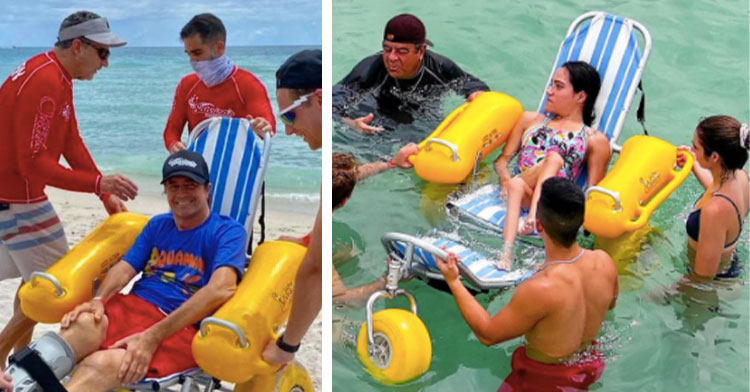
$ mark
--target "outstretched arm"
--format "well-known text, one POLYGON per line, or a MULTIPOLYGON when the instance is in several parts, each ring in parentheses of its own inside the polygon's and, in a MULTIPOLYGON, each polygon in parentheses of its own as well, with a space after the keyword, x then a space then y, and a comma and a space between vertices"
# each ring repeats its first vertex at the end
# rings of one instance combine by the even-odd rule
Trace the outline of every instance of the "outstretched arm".
POLYGON ((458 277, 458 257, 451 253, 446 261, 437 257, 438 267, 445 278, 463 318, 481 342, 486 345, 493 345, 519 336, 527 332, 540 320, 546 315, 546 302, 542 299, 550 295, 536 285, 536 282, 528 281, 520 285, 516 290, 509 304, 500 310, 495 316, 491 316, 463 285, 458 277))

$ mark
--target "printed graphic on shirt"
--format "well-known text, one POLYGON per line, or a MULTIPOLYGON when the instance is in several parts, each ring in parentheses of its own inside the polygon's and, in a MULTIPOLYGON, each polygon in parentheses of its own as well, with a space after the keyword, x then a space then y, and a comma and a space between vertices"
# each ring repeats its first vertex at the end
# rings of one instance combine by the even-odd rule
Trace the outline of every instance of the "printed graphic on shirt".
POLYGON ((188 252, 178 251, 171 250, 171 251, 160 250, 153 246, 150 258, 145 266, 143 277, 145 278, 154 276, 159 278, 164 283, 177 283, 184 295, 189 295, 196 292, 201 288, 194 284, 200 282, 204 274, 204 260, 200 257, 188 252))
POLYGON ((234 112, 231 108, 229 109, 225 109, 217 108, 214 104, 207 102, 198 102, 198 98, 197 95, 193 95, 188 99, 188 104, 191 110, 195 113, 200 114, 204 114, 206 118, 213 117, 234 117, 234 112))
POLYGON ((25 73, 25 67, 26 63, 25 62, 21 64, 10 74, 10 76, 12 81, 15 81, 25 73))
POLYGON ((62 108, 60 113, 63 118, 67 121, 69 121, 70 117, 70 115, 71 107, 69 103, 65 103, 62 108))
POLYGON ((32 132, 31 145, 31 153, 32 157, 36 156, 42 148, 46 148, 46 142, 50 127, 51 120, 54 115, 56 105, 54 100, 47 96, 43 96, 40 101, 38 111, 36 115, 32 132))

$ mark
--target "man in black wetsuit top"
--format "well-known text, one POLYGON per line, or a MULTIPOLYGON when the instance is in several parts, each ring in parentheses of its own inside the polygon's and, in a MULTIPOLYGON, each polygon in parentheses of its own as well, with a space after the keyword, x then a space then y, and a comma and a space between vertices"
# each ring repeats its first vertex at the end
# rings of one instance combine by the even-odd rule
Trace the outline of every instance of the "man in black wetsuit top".
POLYGON ((425 27, 419 18, 410 14, 402 14, 394 17, 388 22, 385 28, 381 53, 375 54, 360 61, 348 75, 333 87, 333 115, 340 116, 343 122, 364 132, 382 131, 382 127, 369 125, 375 116, 371 113, 361 116, 349 112, 351 107, 357 107, 358 99, 364 97, 364 93, 372 93, 378 113, 399 123, 413 123, 415 113, 423 109, 426 103, 433 102, 439 108, 439 100, 433 99, 443 95, 450 90, 462 95, 469 101, 480 93, 490 89, 485 83, 464 71, 450 59, 427 50, 425 46, 433 44, 426 38, 425 27))

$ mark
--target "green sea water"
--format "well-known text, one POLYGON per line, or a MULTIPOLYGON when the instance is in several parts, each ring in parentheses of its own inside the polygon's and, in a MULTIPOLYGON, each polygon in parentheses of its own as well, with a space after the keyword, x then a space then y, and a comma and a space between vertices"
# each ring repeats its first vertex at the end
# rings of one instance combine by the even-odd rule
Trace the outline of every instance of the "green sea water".
MULTIPOLYGON (((750 13, 747 1, 635 0, 607 1, 462 1, 434 0, 428 2, 333 0, 333 81, 341 80, 360 59, 379 51, 385 22, 398 13, 411 12, 423 19, 434 51, 452 58, 465 70, 485 81, 493 89, 515 96, 528 111, 536 109, 556 52, 570 22, 585 11, 600 10, 635 19, 645 25, 653 37, 653 48, 643 76, 647 104, 646 123, 651 134, 677 145, 689 145, 696 125, 703 116, 729 114, 747 123, 750 116, 750 13)), ((611 391, 750 391, 750 295, 746 267, 738 282, 725 285, 711 285, 674 298, 669 305, 645 299, 647 293, 670 286, 685 274, 686 252, 685 218, 702 189, 692 175, 654 214, 649 223, 654 228, 636 261, 626 266, 620 277, 621 293, 616 309, 607 317, 600 339, 607 363, 603 376, 590 390, 611 391)), ((510 355, 522 343, 519 338, 488 348, 479 343, 459 314, 452 297, 414 280, 401 284, 416 295, 422 319, 432 336, 433 364, 423 377, 402 386, 385 386, 373 380, 361 367, 352 344, 355 328, 345 328, 344 339, 333 344, 333 391, 447 391, 496 390, 510 371, 510 355)), ((379 240, 383 232, 425 233, 435 226, 455 230, 455 224, 445 221, 442 205, 452 188, 428 185, 409 171, 393 170, 359 183, 348 205, 333 214, 333 241, 352 242, 359 254, 336 266, 347 286, 354 286, 372 281, 385 271, 385 254, 379 240)), ((437 123, 433 118, 412 125, 402 126, 378 136, 364 137, 335 125, 333 151, 349 151, 363 159, 392 152, 408 141, 421 141, 437 123)), ((511 292, 477 297, 492 315, 509 301, 511 292)), ((333 318, 354 324, 364 322, 364 310, 334 309, 333 318)), ((619 141, 642 133, 633 106, 619 141)), ((738 251, 743 264, 748 265, 749 229, 744 231, 738 251)), ((443 103, 443 116, 462 102, 462 97, 450 96, 443 103)), ((524 256, 541 258, 539 249, 523 248, 524 256)), ((406 307, 404 299, 385 302, 387 307, 406 307)), ((497 179, 487 164, 483 182, 497 179)))

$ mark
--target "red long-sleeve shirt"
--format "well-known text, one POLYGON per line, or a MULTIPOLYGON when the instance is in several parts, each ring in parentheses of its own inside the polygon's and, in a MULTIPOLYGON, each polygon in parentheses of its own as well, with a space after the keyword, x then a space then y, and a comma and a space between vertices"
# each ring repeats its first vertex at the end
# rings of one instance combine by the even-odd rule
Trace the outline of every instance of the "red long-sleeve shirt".
POLYGON ((31 203, 47 200, 44 190, 46 185, 73 191, 99 193, 101 174, 84 144, 79 133, 74 108, 71 76, 61 64, 53 50, 30 58, 16 69, 6 80, 0 88, 0 203, 31 203), (71 167, 67 168, 59 163, 61 154, 71 167))
POLYGON ((260 80, 248 71, 235 66, 229 77, 218 85, 209 88, 200 79, 196 73, 192 73, 182 78, 177 87, 172 108, 164 132, 164 141, 167 149, 180 140, 182 135, 185 123, 188 122, 188 132, 191 132, 196 125, 207 118, 219 116, 232 117, 261 117, 266 119, 275 131, 276 127, 275 120, 265 87, 260 80))

